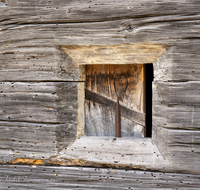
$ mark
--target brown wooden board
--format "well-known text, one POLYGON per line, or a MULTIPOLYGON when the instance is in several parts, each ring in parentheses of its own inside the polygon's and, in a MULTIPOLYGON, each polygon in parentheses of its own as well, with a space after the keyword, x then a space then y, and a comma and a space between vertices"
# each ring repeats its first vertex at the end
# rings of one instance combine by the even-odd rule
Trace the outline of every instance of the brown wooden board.
MULTIPOLYGON (((89 90, 85 89, 85 101, 92 101, 93 103, 97 103, 101 105, 106 107, 106 109, 111 110, 113 112, 117 111, 116 110, 117 103, 114 101, 110 99, 93 92, 89 90)), ((142 126, 145 126, 145 114, 141 112, 134 109, 127 108, 126 106, 120 105, 120 111, 122 116, 128 119, 137 123, 142 126)))
MULTIPOLYGON (((144 113, 144 69, 142 65, 91 65, 93 66, 86 65, 86 82, 85 107, 85 119, 86 117, 85 129, 86 135, 92 136, 96 135, 99 136, 114 136, 115 132, 114 127, 115 129, 115 116, 114 112, 116 103, 117 96, 119 97, 122 108, 120 109, 128 111, 132 109, 142 113, 144 113), (108 105, 101 101, 96 101, 100 95, 102 100, 105 96, 106 101, 107 99, 108 105), (90 94, 97 93, 96 97, 91 98, 90 94), (108 108, 113 107, 111 112, 108 108)), ((125 117, 126 118, 122 118, 122 136, 135 136, 139 137, 144 136, 144 130, 143 125, 145 127, 144 116, 142 126, 134 122, 138 120, 138 118, 133 119, 125 117)), ((124 114, 125 111, 122 111, 122 116, 134 114, 130 113, 124 114)))

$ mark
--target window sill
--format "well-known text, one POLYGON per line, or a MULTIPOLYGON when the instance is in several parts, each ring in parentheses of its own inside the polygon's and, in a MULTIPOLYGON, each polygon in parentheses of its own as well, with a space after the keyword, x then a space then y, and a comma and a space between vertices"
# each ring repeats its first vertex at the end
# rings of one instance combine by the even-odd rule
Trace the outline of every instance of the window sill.
POLYGON ((91 165, 98 165, 103 166, 102 165, 110 167, 110 166, 115 167, 122 167, 144 169, 158 170, 163 170, 170 167, 167 162, 160 153, 156 146, 150 138, 129 138, 101 137, 89 137, 83 136, 78 139, 70 146, 65 150, 61 151, 58 159, 65 160, 74 160, 72 159, 80 160, 86 163, 91 163, 91 165))

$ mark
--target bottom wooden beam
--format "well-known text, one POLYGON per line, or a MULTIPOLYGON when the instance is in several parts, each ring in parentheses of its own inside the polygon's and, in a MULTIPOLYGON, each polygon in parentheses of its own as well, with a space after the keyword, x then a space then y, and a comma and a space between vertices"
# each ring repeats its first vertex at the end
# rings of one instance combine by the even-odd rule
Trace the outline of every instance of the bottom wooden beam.
POLYGON ((133 189, 183 189, 199 189, 200 185, 200 180, 199 182, 200 175, 170 173, 154 172, 133 170, 111 169, 99 168, 77 167, 66 167, 46 166, 42 166, 32 167, 24 165, 17 165, 13 166, 7 165, 2 165, 0 168, 0 185, 1 189, 21 189, 25 190, 36 189, 54 189, 58 190, 71 189, 98 189, 105 190, 112 189, 116 190, 133 189))

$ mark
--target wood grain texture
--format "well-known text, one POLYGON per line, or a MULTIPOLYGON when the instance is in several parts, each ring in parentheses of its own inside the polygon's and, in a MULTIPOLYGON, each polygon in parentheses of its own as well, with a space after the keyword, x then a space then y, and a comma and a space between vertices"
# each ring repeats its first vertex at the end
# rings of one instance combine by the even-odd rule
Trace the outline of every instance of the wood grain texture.
POLYGON ((86 90, 85 97, 86 101, 85 102, 85 134, 91 136, 115 136, 115 118, 116 100, 118 95, 120 100, 122 120, 122 137, 127 136, 143 137, 144 135, 145 122, 144 105, 144 65, 119 65, 86 65, 86 79, 85 86, 86 90))
POLYGON ((1 75, 0 76, 0 81, 58 81, 62 80, 68 81, 79 80, 79 68, 75 66, 72 62, 62 50, 58 47, 40 47, 42 46, 37 47, 31 46, 27 48, 25 47, 21 47, 9 48, 9 50, 4 50, 0 52, 0 64, 1 62, 0 71, 1 75))
POLYGON ((68 82, 60 83, 42 83, 2 82, 0 86, 2 90, 0 94, 0 102, 1 106, 0 119, 1 141, 0 139, 1 149, 0 148, 1 156, 1 160, 5 160, 18 157, 33 157, 38 158, 52 156, 59 151, 71 143, 76 138, 77 120, 77 83, 66 83, 68 82))
POLYGON ((161 45, 148 43, 146 44, 128 44, 104 45, 76 46, 63 46, 63 48, 67 55, 78 65, 83 65, 88 64, 86 65, 97 64, 130 64, 135 64, 152 63, 156 62, 159 57, 166 51, 167 47, 166 45, 161 45))
POLYGON ((133 189, 151 189, 149 190, 158 189, 185 189, 185 188, 193 190, 198 189, 200 185, 199 179, 200 175, 185 174, 169 173, 155 172, 132 170, 112 169, 98 168, 76 167, 67 167, 45 166, 33 167, 16 165, 11 167, 9 166, 0 166, 0 184, 2 189, 8 189, 8 188, 29 190, 36 189, 55 189, 59 190, 66 189, 101 189, 105 190, 112 189, 118 190, 133 189))
POLYGON ((109 167, 109 165, 114 165, 117 167, 121 167, 136 168, 144 170, 160 170, 165 171, 169 169, 172 169, 166 160, 162 156, 153 142, 150 138, 136 138, 126 137, 122 138, 110 137, 99 137, 81 137, 78 139, 70 146, 65 150, 61 151, 59 157, 58 155, 58 160, 75 159, 87 161, 94 165, 95 164, 102 164, 109 167))
MULTIPOLYGON (((16 130, 13 124, 17 121, 19 126, 28 126, 32 132, 34 123, 39 122, 43 126, 57 126, 59 136, 65 140, 62 124, 76 125, 75 113, 66 107, 65 100, 66 96, 71 94, 73 88, 69 90, 63 90, 62 96, 58 97, 52 93, 57 92, 53 86, 58 86, 59 81, 80 81, 77 63, 63 50, 68 45, 83 46, 108 46, 126 44, 132 45, 151 44, 163 45, 168 48, 154 64, 154 70, 156 86, 154 86, 153 113, 153 128, 154 140, 163 154, 171 163, 181 167, 189 172, 199 171, 198 164, 199 152, 198 148, 199 144, 198 138, 200 121, 199 116, 199 83, 200 67, 199 60, 200 28, 199 21, 200 17, 199 12, 200 4, 198 0, 184 1, 174 0, 166 1, 148 0, 136 1, 118 1, 102 0, 100 4, 97 0, 85 1, 70 1, 53 0, 49 1, 23 0, 0 0, 0 81, 9 82, 35 82, 35 87, 31 86, 33 91, 22 93, 18 91, 6 90, 7 86, 12 90, 11 83, 1 84, 1 96, 0 101, 3 109, 0 113, 0 119, 4 120, 1 128, 8 135, 9 142, 2 143, 2 147, 6 147, 2 155, 9 153, 8 147, 12 147, 10 141, 13 137, 12 129, 16 130), (49 85, 50 91, 42 89, 49 85), (50 81, 43 85, 40 81, 50 81), (39 92, 42 85, 41 96, 39 92), (38 97, 34 97, 36 93, 37 91, 38 97), (63 117, 66 112, 67 117, 63 117), (56 108, 54 110, 48 107, 56 108)), ((70 105, 74 107, 76 101, 70 101, 70 105)), ((17 87, 25 91, 25 85, 17 87)), ((16 140, 21 138, 21 134, 17 133, 19 137, 15 136, 16 140)), ((52 143, 49 150, 54 152, 52 143)), ((41 148, 45 147, 46 137, 41 148)), ((44 151, 44 157, 50 155, 44 151)), ((75 134, 74 129, 70 129, 71 133, 75 134)))
MULTIPOLYGON (((85 90, 85 96, 86 100, 87 100, 91 101, 95 103, 99 103, 100 105, 105 107, 113 112, 115 112, 116 106, 116 102, 112 100, 102 96, 98 94, 93 92, 86 89, 85 90)), ((121 115, 126 118, 135 122, 140 125, 145 126, 145 114, 136 110, 132 109, 128 109, 126 106, 120 105, 121 115)))
POLYGON ((163 128, 161 127, 157 129, 156 134, 156 139, 158 143, 158 148, 171 165, 171 167, 177 168, 181 168, 186 171, 190 173, 199 173, 200 169, 199 152, 199 144, 200 146, 199 138, 199 134, 200 132, 196 130, 189 130, 171 129, 163 128))
POLYGON ((17 23, 31 23, 35 22, 39 23, 62 22, 91 22, 98 21, 113 20, 121 18, 140 18, 150 16, 159 17, 163 17, 163 20, 168 20, 170 21, 176 19, 177 17, 182 20, 184 17, 194 15, 194 18, 199 12, 199 5, 198 1, 182 1, 174 0, 167 2, 158 1, 154 0, 150 2, 148 0, 136 1, 128 1, 122 2, 119 0, 114 1, 110 0, 101 0, 101 2, 96 0, 86 1, 87 0, 81 1, 76 0, 74 1, 70 0, 66 1, 57 0, 37 2, 36 0, 31 0, 28 2, 24 0, 16 0, 18 1, 7 0, 4 5, 2 12, 4 13, 1 19, 6 24, 17 23), (6 12, 9 8, 13 10, 8 13, 6 12), (186 13, 183 15, 180 13, 186 13))
POLYGON ((194 171, 200 171, 199 163, 200 165, 199 156, 199 147, 200 143, 198 139, 199 133, 199 126, 200 122, 199 117, 200 112, 199 105, 200 96, 199 91, 200 83, 196 81, 184 82, 164 82, 159 81, 155 82, 154 81, 153 94, 153 138, 165 158, 169 160, 172 165, 179 166, 187 170, 194 171))
POLYGON ((160 104, 162 104, 167 105, 172 107, 177 105, 193 106, 198 108, 200 103, 200 82, 198 81, 191 81, 187 82, 154 82, 154 97, 153 101, 156 102, 160 102, 160 104))
MULTIPOLYGON (((0 55, 1 67, 1 80, 8 81, 19 79, 24 81, 31 80, 68 80, 75 81, 79 80, 77 75, 78 69, 76 64, 65 52, 63 48, 68 45, 84 45, 88 46, 93 45, 118 45, 120 44, 141 45, 141 43, 160 44, 168 47, 167 51, 157 62, 155 69, 159 78, 165 81, 172 80, 182 81, 185 80, 198 80, 199 70, 198 58, 199 40, 199 27, 198 20, 190 18, 185 21, 180 21, 168 22, 161 18, 155 21, 149 20, 153 18, 145 18, 143 22, 142 19, 128 19, 102 22, 80 23, 52 24, 38 24, 20 25, 14 24, 7 28, 2 27, 1 38, 0 42, 2 46, 0 49, 3 53, 0 55), (126 23, 138 23, 138 24, 133 31, 129 32, 123 28, 126 23), (27 46, 36 52, 42 52, 37 54, 29 55, 34 57, 28 57, 30 51, 27 46), (36 64, 37 58, 41 61, 41 65, 36 64), (52 57, 54 55, 53 62, 49 61, 52 57), (19 57, 17 62, 13 61, 19 56, 19 57), (45 49, 41 51, 41 45, 45 49), (20 52, 22 52, 21 57, 20 59, 20 52), (188 49, 187 54, 186 49, 188 49)), ((132 55, 129 55, 131 60, 134 59, 132 55)), ((142 56, 140 61, 144 60, 142 56)), ((129 63, 131 62, 126 58, 129 63)))
POLYGON ((66 83, 68 82, 60 83, 37 83, 5 82, 0 83, 0 87, 2 90, 0 94, 1 98, 1 107, 0 120, 11 121, 23 121, 41 123, 66 123, 72 121, 76 121, 77 99, 77 83, 66 83))

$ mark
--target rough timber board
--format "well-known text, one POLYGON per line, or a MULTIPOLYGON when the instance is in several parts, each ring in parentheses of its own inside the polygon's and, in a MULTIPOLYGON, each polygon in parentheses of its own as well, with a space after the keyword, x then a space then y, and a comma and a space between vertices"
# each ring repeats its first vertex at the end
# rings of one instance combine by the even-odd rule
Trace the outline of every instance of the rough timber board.
POLYGON ((158 126, 171 129, 195 130, 199 130, 199 123, 200 125, 199 116, 200 111, 199 107, 200 95, 199 88, 200 90, 200 85, 199 81, 183 82, 179 83, 175 82, 163 82, 159 81, 153 83, 153 109, 154 123, 158 126))
POLYGON ((17 22, 20 23, 31 23, 35 22, 39 23, 64 22, 86 22, 112 20, 123 18, 140 18, 148 16, 163 17, 163 20, 176 20, 177 17, 182 20, 185 16, 192 15, 196 15, 193 17, 198 17, 199 11, 199 6, 200 6, 198 1, 178 1, 180 0, 163 1, 151 0, 153 1, 144 0, 140 1, 136 0, 126 1, 123 2, 119 0, 101 0, 100 2, 97 0, 90 0, 92 1, 82 0, 83 1, 76 0, 70 1, 72 0, 65 1, 59 0, 43 1, 29 0, 31 1, 19 0, 4 0, 2 4, 2 15, 1 19, 5 24, 9 24, 17 22), (9 7, 10 9, 8 13, 9 7))
POLYGON ((63 49, 70 58, 78 65, 83 65, 88 64, 86 65, 97 64, 130 64, 135 64, 152 63, 156 62, 159 57, 166 51, 167 47, 166 45, 161 45, 148 43, 146 44, 125 44, 107 45, 103 45, 77 46, 63 46, 63 49))
POLYGON ((165 128, 177 129, 190 130, 199 130, 200 128, 200 124, 199 117, 200 109, 197 107, 193 106, 181 105, 177 105, 169 106, 163 105, 159 103, 154 103, 153 109, 153 113, 154 123, 156 123, 156 125, 161 126, 165 128))
POLYGON ((155 81, 153 84, 153 140, 164 157, 174 166, 179 166, 184 169, 192 172, 196 171, 200 171, 199 150, 200 143, 198 139, 199 135, 199 115, 200 111, 199 106, 199 102, 200 98, 199 89, 200 86, 199 81, 179 82, 169 82, 155 81))
POLYGON ((77 83, 59 82, 55 83, 51 82, 37 83, 15 82, 1 82, 0 85, 1 92, 0 95, 0 103, 1 105, 0 120, 9 121, 23 121, 41 123, 53 123, 57 124, 74 122, 74 124, 76 123, 77 111, 77 94, 78 92, 77 87, 77 83))
POLYGON ((171 129, 167 129, 159 127, 158 127, 156 131, 156 135, 155 142, 158 146, 159 151, 163 153, 162 154, 169 162, 173 168, 181 169, 186 171, 190 173, 199 173, 200 169, 200 163, 199 156, 200 148, 199 150, 200 145, 199 138, 199 131, 185 130, 171 129))
MULTIPOLYGON (((193 20, 189 18, 189 21, 180 21, 168 22, 164 20, 159 21, 144 21, 144 24, 138 24, 143 21, 136 19, 129 19, 101 22, 81 23, 49 24, 27 24, 21 25, 15 24, 7 28, 2 27, 0 43, 3 45, 0 48, 1 53, 0 58, 1 65, 0 76, 0 81, 16 81, 17 77, 19 81, 46 81, 57 81, 55 80, 75 81, 79 80, 78 73, 77 63, 64 52, 63 47, 71 45, 79 46, 102 45, 118 45, 123 44, 132 45, 150 44, 168 47, 167 51, 156 63, 156 79, 167 81, 177 80, 175 81, 199 80, 200 69, 199 66, 199 58, 198 54, 199 50, 199 27, 198 20, 193 20), (136 29, 130 32, 122 29, 125 23, 134 23, 138 22, 136 29), (31 50, 37 53, 30 53, 31 50), (41 65, 37 63, 39 59, 41 65)), ((137 61, 141 63, 148 60, 144 53, 139 56, 137 61)), ((125 60, 129 63, 133 60, 133 56, 129 55, 125 60)))
POLYGON ((76 138, 77 128, 77 83, 72 83, 62 82, 58 83, 48 82, 42 83, 12 82, 1 82, 0 87, 1 91, 0 96, 0 121, 0 142, 1 146, 0 150, 1 156, 1 161, 4 160, 8 161, 19 157, 24 158, 47 158, 54 155, 59 151, 70 144, 76 138))
POLYGON ((170 173, 154 172, 133 170, 111 169, 100 168, 74 167, 39 166, 35 167, 27 166, 22 166, 17 165, 13 166, 7 165, 2 165, 0 168, 0 185, 1 189, 20 189, 26 190, 39 189, 44 190, 48 189, 57 190, 76 189, 89 190, 87 189, 102 190, 108 190, 112 189, 117 190, 133 189, 137 190, 143 189, 147 189, 151 190, 156 189, 164 189, 168 190, 175 189, 186 189, 194 190, 199 189, 200 185, 199 179, 200 175, 184 174, 170 173))
POLYGON ((179 82, 166 82, 158 81, 153 83, 154 86, 153 87, 154 90, 153 95, 153 102, 160 102, 160 103, 165 105, 172 106, 172 107, 177 105, 186 106, 193 106, 198 109, 198 108, 200 104, 200 83, 199 81, 179 82))
MULTIPOLYGON (((54 57, 50 55, 54 52, 51 47, 57 48, 68 45, 105 45, 146 43, 163 44, 169 47, 167 50, 155 64, 156 77, 155 80, 170 81, 177 81, 181 82, 190 80, 195 81, 199 81, 200 68, 199 59, 199 39, 200 35, 199 30, 199 1, 184 1, 174 0, 166 1, 136 1, 126 2, 118 1, 114 2, 108 1, 102 1, 102 4, 98 4, 97 1, 50 1, 39 1, 33 0, 29 1, 15 0, 1 0, 0 11, 1 16, 0 37, 1 49, 2 53, 0 57, 2 69, 0 75, 0 81, 42 81, 69 80, 78 81, 77 70, 73 74, 71 67, 73 68, 73 62, 64 61, 59 58, 67 56, 60 54, 60 50, 55 52, 54 57), (30 57, 22 56, 29 52, 28 47, 37 48, 36 52, 41 51, 41 46, 45 48, 47 52, 41 52, 45 56, 40 57, 39 61, 43 67, 38 66, 34 69, 32 63, 36 63, 34 56, 30 57), (47 66, 48 60, 57 59, 54 63, 52 60, 52 68, 47 66), (22 48, 26 48, 22 55, 17 53, 22 48), (20 66, 14 63, 15 58, 20 66), (22 57, 18 61, 17 55, 22 57), (58 65, 62 60, 64 64, 58 65), (68 69, 70 66, 70 74, 68 69)), ((187 117, 187 125, 191 119, 190 128, 198 127, 199 120, 198 115, 199 109, 195 107, 194 112, 189 113, 187 117), (194 121, 191 120, 194 115, 194 121)), ((156 112, 160 112, 164 115, 156 119, 167 120, 166 105, 156 112)), ((180 119, 183 113, 192 108, 185 105, 182 108, 180 104, 181 111, 179 117, 180 119)), ((185 97, 181 100, 188 101, 190 106, 197 102, 199 97, 195 97, 195 103, 185 97)), ((166 146, 162 150, 169 150, 168 155, 172 156, 171 152, 174 147, 166 146)), ((163 138, 158 133, 159 143, 163 142, 163 138)), ((181 123, 182 128, 184 125, 184 119, 181 123)), ((186 153, 186 158, 191 155, 186 153)), ((174 121, 176 127, 178 121, 174 121)), ((175 159, 181 159, 181 155, 175 159)), ((188 160, 184 159, 186 164, 188 160)), ((194 159, 198 158, 196 155, 194 159)))
MULTIPOLYGON (((95 103, 95 104, 98 103, 106 107, 106 109, 110 110, 114 112, 115 112, 116 108, 116 102, 110 99, 97 94, 97 93, 92 92, 86 89, 85 90, 85 101, 91 101, 95 103)), ((126 118, 127 118, 143 126, 145 126, 145 114, 139 111, 134 109, 130 109, 126 107, 121 104, 120 105, 121 115, 126 118)))
POLYGON ((116 109, 115 105, 113 106, 110 104, 116 104, 117 95, 120 100, 122 120, 122 136, 144 137, 145 118, 144 109, 145 109, 144 102, 144 65, 139 65, 133 64, 131 65, 86 65, 86 79, 85 86, 86 90, 85 97, 85 134, 89 136, 115 136, 115 118, 114 113, 116 109), (134 112, 134 110, 139 111, 138 115, 141 114, 140 118, 144 120, 139 124, 133 122, 138 120, 138 118, 133 119, 130 117, 126 117, 126 115, 135 115, 137 114, 128 113, 128 111, 134 112), (112 100, 106 105, 101 103, 101 101, 97 102, 94 98, 98 99, 98 97, 105 100, 112 100), (89 92, 95 95, 93 99, 89 98, 89 92), (109 110, 112 107, 115 109, 109 110))
POLYGON ((6 161, 7 162, 14 160, 17 158, 22 158, 43 159, 47 159, 52 156, 56 156, 60 150, 68 146, 75 139, 76 135, 76 130, 72 124, 47 124, 37 123, 15 122, 2 122, 1 120, 0 125, 0 162, 6 161))
POLYGON ((61 48, 57 47, 47 46, 49 47, 39 47, 30 46, 28 47, 20 47, 10 48, 7 50, 0 51, 0 64, 1 62, 0 71, 1 75, 0 76, 0 81, 57 81, 63 80, 68 81, 79 80, 79 68, 75 65, 73 63, 62 50, 61 48))
POLYGON ((78 139, 70 146, 65 150, 61 151, 58 160, 73 159, 77 159, 82 160, 88 162, 106 165, 115 165, 120 167, 125 166, 131 168, 135 168, 156 170, 160 170, 164 171, 169 168, 170 168, 169 163, 165 160, 151 140, 152 139, 136 138, 124 138, 102 137, 81 137, 78 139))

